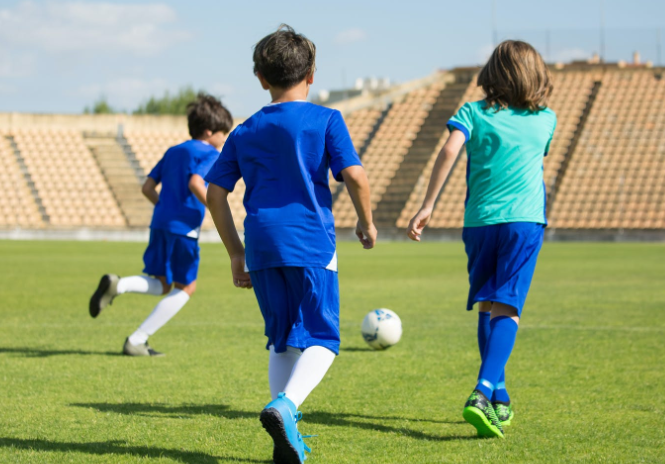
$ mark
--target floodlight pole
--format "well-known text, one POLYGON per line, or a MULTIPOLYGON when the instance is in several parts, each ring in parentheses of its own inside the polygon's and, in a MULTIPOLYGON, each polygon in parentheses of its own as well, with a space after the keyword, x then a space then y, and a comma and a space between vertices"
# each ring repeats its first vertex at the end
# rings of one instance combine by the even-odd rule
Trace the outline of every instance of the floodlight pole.
POLYGON ((497 19, 496 21, 496 0, 492 0, 492 12, 491 10, 492 18, 491 17, 492 25, 492 35, 493 45, 495 48, 498 44, 497 19))
POLYGON ((605 4, 604 0, 600 0, 600 58, 601 62, 605 62, 605 13, 604 4, 605 4))
POLYGON ((657 58, 656 61, 658 66, 662 66, 661 53, 661 29, 657 27, 656 34, 657 32, 656 51, 657 58))

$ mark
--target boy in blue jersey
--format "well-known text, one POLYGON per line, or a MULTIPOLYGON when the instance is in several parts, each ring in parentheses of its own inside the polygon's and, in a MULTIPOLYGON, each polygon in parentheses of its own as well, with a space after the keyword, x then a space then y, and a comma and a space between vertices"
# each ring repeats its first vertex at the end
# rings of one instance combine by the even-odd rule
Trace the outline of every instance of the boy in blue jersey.
POLYGON ((304 462, 306 447, 296 425, 301 416, 297 409, 323 378, 339 351, 339 300, 334 219, 332 215, 332 197, 328 182, 329 168, 338 181, 345 181, 359 217, 356 233, 365 249, 373 248, 376 238, 376 231, 372 219, 368 181, 341 115, 338 111, 305 102, 315 73, 315 48, 313 43, 287 26, 282 26, 278 31, 265 37, 254 47, 254 71, 264 89, 269 90, 272 101, 235 129, 230 135, 220 157, 206 177, 210 184, 208 198, 211 214, 230 257, 234 286, 254 289, 264 319, 269 353, 269 381, 272 400, 260 414, 261 422, 274 441, 274 463, 292 464, 304 462), (235 228, 227 197, 242 176, 246 185, 244 204, 246 211, 244 248, 235 228))
POLYGON ((137 330, 126 339, 122 353, 131 356, 160 356, 148 344, 148 337, 152 335, 180 311, 195 291, 199 260, 198 238, 206 207, 207 186, 204 178, 215 161, 233 124, 232 116, 219 100, 209 95, 200 93, 197 100, 187 107, 188 128, 192 139, 169 149, 149 174, 142 188, 142 192, 155 206, 150 229, 150 241, 143 258, 145 267, 143 272, 148 275, 120 278, 112 273, 104 275, 90 301, 89 308, 90 315, 94 318, 117 296, 127 292, 154 295, 166 295, 137 330), (159 193, 155 189, 161 183, 162 187, 159 193))
POLYGON ((409 224, 408 234, 411 239, 419 241, 424 228, 430 220, 435 201, 462 147, 466 142, 467 156, 467 194, 463 238, 467 254, 470 286, 467 311, 477 302, 479 307, 478 342, 482 362, 476 387, 465 405, 463 417, 477 429, 479 436, 504 438, 503 427, 509 425, 514 415, 505 384, 505 367, 514 345, 520 317, 533 276, 546 225, 546 196, 543 178, 543 157, 547 155, 556 125, 556 114, 546 106, 552 90, 550 74, 540 55, 527 43, 507 40, 498 46, 478 77, 478 85, 482 87, 486 96, 484 100, 465 104, 448 123, 451 133, 436 162, 423 205, 409 224))

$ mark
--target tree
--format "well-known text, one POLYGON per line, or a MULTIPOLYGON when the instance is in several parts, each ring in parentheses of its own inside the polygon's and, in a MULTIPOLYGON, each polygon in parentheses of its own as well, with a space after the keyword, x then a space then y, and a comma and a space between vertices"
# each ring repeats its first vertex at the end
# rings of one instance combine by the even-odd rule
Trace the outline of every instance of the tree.
POLYGON ((84 109, 84 114, 115 114, 116 112, 108 103, 105 96, 101 96, 97 101, 93 103, 92 108, 86 107, 84 109))
POLYGON ((137 108, 133 113, 140 115, 150 114, 151 115, 185 115, 187 105, 196 100, 198 92, 194 90, 191 86, 180 88, 177 93, 172 96, 167 90, 162 98, 151 97, 137 108))

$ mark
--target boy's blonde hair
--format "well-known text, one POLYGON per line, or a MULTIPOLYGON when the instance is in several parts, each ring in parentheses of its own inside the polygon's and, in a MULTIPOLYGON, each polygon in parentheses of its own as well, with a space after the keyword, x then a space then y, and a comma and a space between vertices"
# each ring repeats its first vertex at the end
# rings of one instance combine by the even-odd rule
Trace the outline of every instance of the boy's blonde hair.
POLYGON ((549 98, 553 89, 552 81, 550 73, 540 54, 528 43, 521 41, 506 40, 497 46, 486 65, 482 68, 477 80, 478 86, 482 87, 486 97, 487 108, 497 107, 497 111, 510 107, 537 112, 547 107, 549 98))

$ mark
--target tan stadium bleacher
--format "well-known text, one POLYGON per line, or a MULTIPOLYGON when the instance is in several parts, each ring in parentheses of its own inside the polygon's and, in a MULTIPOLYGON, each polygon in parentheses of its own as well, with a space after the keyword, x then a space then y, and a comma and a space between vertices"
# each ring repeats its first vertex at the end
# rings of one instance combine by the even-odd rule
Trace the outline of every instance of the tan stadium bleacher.
MULTIPOLYGON (((421 127, 432 105, 436 100, 445 85, 439 81, 426 87, 415 90, 407 94, 402 101, 394 103, 385 116, 384 120, 371 141, 362 159, 363 164, 368 174, 371 191, 371 199, 372 209, 375 209, 387 187, 395 176, 403 159, 421 127)), ((354 227, 357 219, 351 199, 347 191, 343 189, 333 207, 337 227, 354 227)))
MULTIPOLYGON (((371 133, 374 129, 382 113, 380 109, 367 108, 355 111, 345 116, 344 119, 348 129, 356 151, 360 153, 371 133)), ((332 193, 336 192, 340 184, 333 177, 331 172, 328 180, 332 193)))
MULTIPOLYGON (((191 138, 186 130, 180 131, 152 130, 133 130, 125 132, 125 136, 146 176, 159 161, 167 150, 171 147, 179 144, 191 138)), ((246 215, 242 201, 245 189, 244 181, 241 179, 234 190, 229 197, 229 202, 233 215, 236 227, 242 230, 244 219, 246 215)), ((201 229, 208 230, 214 229, 214 224, 211 216, 207 209, 204 220, 201 229)))
POLYGON ((14 130, 13 135, 49 219, 49 224, 53 226, 72 227, 125 227, 127 224, 114 198, 92 155, 83 140, 82 134, 76 131, 37 129, 14 130))
POLYGON ((598 94, 556 196, 551 216, 551 225, 559 228, 582 229, 665 229, 665 81, 655 75, 653 71, 646 70, 622 71, 607 71, 603 76, 598 94))
MULTIPOLYGON (((442 193, 436 204, 435 210, 429 226, 435 228, 443 227, 448 228, 461 227, 460 222, 463 218, 464 210, 464 200, 466 193, 465 173, 466 167, 466 150, 463 149, 456 164, 453 169, 442 193)), ((424 199, 428 184, 435 161, 449 134, 448 128, 442 127, 442 135, 425 168, 398 219, 397 226, 403 228, 407 227, 411 218, 418 210, 424 199)), ((482 91, 476 84, 475 76, 469 85, 462 98, 459 107, 466 101, 476 101, 484 97, 482 91)))
POLYGON ((19 166, 12 148, 4 132, 0 132, 0 185, 3 185, 0 189, 0 227, 40 228, 44 226, 44 222, 19 166))

